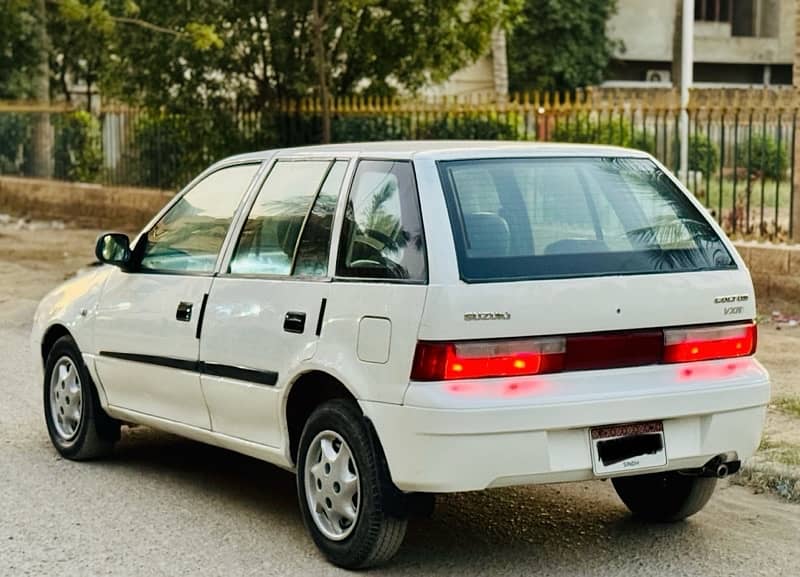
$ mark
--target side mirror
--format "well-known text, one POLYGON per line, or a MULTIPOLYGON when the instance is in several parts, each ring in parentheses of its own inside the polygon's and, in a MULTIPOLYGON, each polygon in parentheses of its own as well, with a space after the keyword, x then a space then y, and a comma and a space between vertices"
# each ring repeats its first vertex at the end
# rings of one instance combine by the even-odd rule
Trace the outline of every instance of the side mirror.
POLYGON ((129 264, 131 257, 130 242, 127 235, 119 233, 104 233, 98 237, 95 249, 95 255, 100 262, 124 268, 129 264))

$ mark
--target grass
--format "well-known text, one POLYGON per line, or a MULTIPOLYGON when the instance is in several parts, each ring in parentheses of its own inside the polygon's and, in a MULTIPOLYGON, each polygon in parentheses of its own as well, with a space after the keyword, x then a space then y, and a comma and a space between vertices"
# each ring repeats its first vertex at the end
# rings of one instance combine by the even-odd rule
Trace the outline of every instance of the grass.
POLYGON ((792 416, 800 418, 800 398, 796 397, 780 397, 782 398, 775 399, 772 404, 774 404, 779 410, 792 416))
POLYGON ((783 443, 777 443, 772 441, 766 434, 762 439, 758 451, 761 456, 771 461, 780 463, 785 465, 796 466, 800 466, 800 446, 783 443))
MULTIPOLYGON (((772 209, 773 217, 776 204, 780 207, 788 209, 790 205, 791 183, 787 180, 777 182, 771 179, 763 179, 763 197, 765 209, 765 219, 768 215, 767 209, 772 209)), ((710 208, 718 209, 720 201, 720 180, 718 175, 712 175, 707 190, 705 178, 698 176, 696 188, 693 177, 689 179, 689 188, 710 208)), ((724 177, 722 181, 722 204, 723 210, 729 210, 733 205, 733 197, 734 187, 732 178, 724 177)), ((762 180, 758 179, 750 182, 750 205, 751 211, 760 210, 762 195, 762 180)), ((738 179, 736 187, 736 202, 746 206, 748 183, 742 179, 738 179)))

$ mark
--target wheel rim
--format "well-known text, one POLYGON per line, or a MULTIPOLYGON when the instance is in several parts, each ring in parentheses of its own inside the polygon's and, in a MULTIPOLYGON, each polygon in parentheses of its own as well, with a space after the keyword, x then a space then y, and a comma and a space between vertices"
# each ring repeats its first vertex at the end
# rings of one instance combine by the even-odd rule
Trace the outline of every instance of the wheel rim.
POLYGON ((357 466, 351 450, 341 435, 331 430, 326 430, 319 433, 311 443, 306 455, 304 477, 306 499, 311 516, 316 526, 328 539, 339 541, 349 536, 356 526, 360 505, 360 479, 357 466))
POLYGON ((64 356, 56 362, 50 376, 50 385, 49 392, 50 408, 53 425, 58 435, 63 439, 69 441, 75 437, 80 427, 83 406, 82 397, 82 388, 79 373, 71 358, 64 356))

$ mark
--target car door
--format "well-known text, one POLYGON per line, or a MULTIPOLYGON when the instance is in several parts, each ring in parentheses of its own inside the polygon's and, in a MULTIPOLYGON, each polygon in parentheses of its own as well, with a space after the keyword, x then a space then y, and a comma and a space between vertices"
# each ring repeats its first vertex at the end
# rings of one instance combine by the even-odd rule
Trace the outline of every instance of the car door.
POLYGON ((347 160, 323 159, 281 159, 276 162, 252 202, 236 243, 231 245, 229 264, 214 282, 207 304, 201 339, 200 357, 203 364, 202 386, 215 432, 275 447, 281 444, 279 411, 282 392, 300 365, 314 355, 330 285, 329 271, 331 232, 335 208, 348 166, 347 160))
POLYGON ((112 406, 204 428, 210 428, 209 416, 200 386, 198 325, 222 248, 235 213, 259 167, 256 162, 223 167, 202 178, 165 211, 159 220, 136 242, 132 271, 116 269, 112 272, 100 298, 95 320, 96 370, 112 406))
MULTIPOLYGON (((317 348, 317 361, 345 367, 349 381, 363 399, 401 404, 408 381, 427 290, 427 255, 413 164, 407 160, 362 159, 358 162, 342 216, 336 267, 326 314, 325 332, 317 348)), ((441 226, 445 223, 433 222, 427 226, 441 226)))

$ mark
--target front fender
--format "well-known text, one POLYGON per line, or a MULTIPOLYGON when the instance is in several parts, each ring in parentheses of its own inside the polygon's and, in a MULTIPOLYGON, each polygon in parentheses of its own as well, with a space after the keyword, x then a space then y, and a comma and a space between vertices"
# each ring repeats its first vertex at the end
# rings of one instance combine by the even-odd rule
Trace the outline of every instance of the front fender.
POLYGON ((114 269, 109 266, 96 266, 79 272, 76 276, 61 284, 45 296, 38 306, 34 316, 31 334, 31 344, 32 352, 37 361, 36 366, 42 368, 42 344, 49 330, 57 325, 63 326, 72 335, 82 353, 95 353, 93 326, 97 307, 105 282, 114 269))

